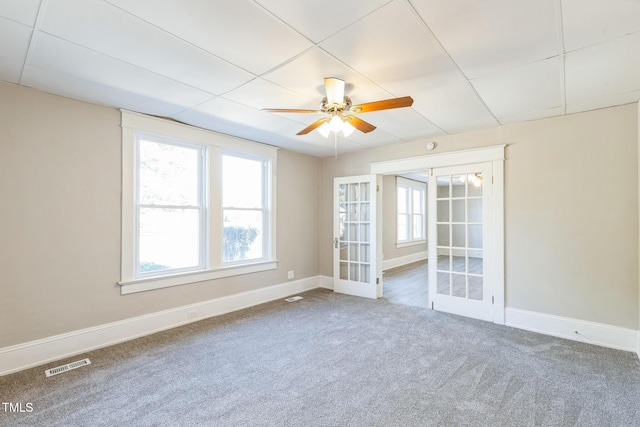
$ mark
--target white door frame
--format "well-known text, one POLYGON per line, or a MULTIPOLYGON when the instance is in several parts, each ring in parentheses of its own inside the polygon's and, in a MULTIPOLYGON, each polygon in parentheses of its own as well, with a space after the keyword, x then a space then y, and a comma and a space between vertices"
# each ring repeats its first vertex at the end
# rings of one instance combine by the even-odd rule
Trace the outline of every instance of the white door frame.
MULTIPOLYGON (((434 168, 489 162, 492 164, 493 180, 493 259, 493 282, 491 287, 493 298, 493 323, 505 324, 504 245, 504 163, 505 157, 504 153, 506 144, 480 148, 455 151, 388 161, 371 163, 371 174, 384 175, 393 175, 426 170, 434 168)), ((378 259, 378 264, 381 265, 383 259, 378 259)), ((381 218, 377 222, 379 228, 381 218)))

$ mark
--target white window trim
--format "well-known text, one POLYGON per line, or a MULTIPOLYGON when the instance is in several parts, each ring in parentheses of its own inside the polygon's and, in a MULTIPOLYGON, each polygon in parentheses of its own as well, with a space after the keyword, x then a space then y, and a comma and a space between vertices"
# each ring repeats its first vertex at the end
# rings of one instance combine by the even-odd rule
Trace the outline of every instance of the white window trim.
POLYGON ((426 183, 409 179, 397 175, 396 180, 396 239, 397 237, 397 219, 399 214, 397 212, 397 191, 398 187, 404 187, 408 189, 407 202, 411 207, 407 212, 408 218, 407 226, 408 228, 408 239, 402 240, 396 240, 396 248, 408 247, 427 243, 426 242, 426 183), (413 238, 413 221, 414 211, 412 198, 414 188, 417 188, 423 191, 423 207, 422 211, 423 219, 423 237, 416 239, 413 238))
MULTIPOLYGON (((121 295, 162 288, 275 269, 277 264, 275 235, 276 237, 276 182, 277 148, 193 127, 186 125, 125 110, 120 110, 122 123, 122 185, 121 272, 121 295), (269 240, 266 257, 254 262, 232 265, 222 265, 221 245, 211 244, 207 251, 209 255, 209 268, 194 272, 181 273, 152 277, 134 278, 135 246, 135 190, 134 186, 136 161, 135 154, 135 139, 138 132, 157 135, 183 141, 189 141, 208 146, 207 166, 210 191, 209 200, 221 207, 221 165, 212 165, 211 161, 221 160, 221 153, 225 151, 269 159, 268 182, 270 192, 269 203, 269 240)), ((209 220, 211 224, 222 223, 221 210, 210 209, 209 220)), ((220 227, 210 227, 210 242, 222 241, 220 227)))

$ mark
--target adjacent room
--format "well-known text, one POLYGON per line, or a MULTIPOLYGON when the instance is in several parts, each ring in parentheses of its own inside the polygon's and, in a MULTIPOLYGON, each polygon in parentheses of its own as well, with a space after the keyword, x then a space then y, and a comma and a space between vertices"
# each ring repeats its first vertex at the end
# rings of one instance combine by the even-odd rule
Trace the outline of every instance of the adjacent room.
POLYGON ((472 425, 640 426, 640 315, 639 256, 640 2, 633 0, 373 0, 367 1, 205 0, 0 0, 0 426, 65 425, 377 426, 472 425))

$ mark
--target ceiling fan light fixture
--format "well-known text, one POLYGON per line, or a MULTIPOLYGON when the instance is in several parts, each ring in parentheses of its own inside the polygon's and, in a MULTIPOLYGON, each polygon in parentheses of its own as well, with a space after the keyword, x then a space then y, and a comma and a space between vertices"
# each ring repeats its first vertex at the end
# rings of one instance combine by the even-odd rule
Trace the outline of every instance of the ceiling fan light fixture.
POLYGON ((355 129, 349 122, 345 121, 343 121, 343 124, 342 131, 344 135, 344 137, 347 137, 353 133, 355 129))
POLYGON ((343 130, 344 125, 342 124, 344 123, 341 117, 340 117, 336 115, 331 118, 331 119, 329 123, 329 126, 331 130, 337 133, 338 132, 342 130, 343 130))
POLYGON ((319 127, 317 129, 320 134, 326 138, 328 137, 331 131, 331 129, 328 123, 326 122, 319 127))

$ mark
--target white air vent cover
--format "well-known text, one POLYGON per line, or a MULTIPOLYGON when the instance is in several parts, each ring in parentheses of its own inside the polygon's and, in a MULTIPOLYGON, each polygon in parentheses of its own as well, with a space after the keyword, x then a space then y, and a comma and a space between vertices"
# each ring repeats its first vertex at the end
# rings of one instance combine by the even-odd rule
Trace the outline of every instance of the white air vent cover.
POLYGON ((303 297, 299 296, 296 296, 292 297, 285 299, 285 301, 290 302, 298 301, 299 300, 303 299, 303 297))
POLYGON ((54 376, 55 375, 75 369, 86 365, 91 364, 90 360, 87 358, 61 366, 49 369, 45 371, 46 377, 54 376))

